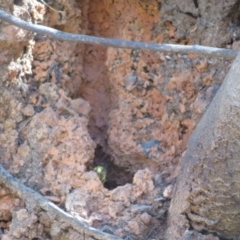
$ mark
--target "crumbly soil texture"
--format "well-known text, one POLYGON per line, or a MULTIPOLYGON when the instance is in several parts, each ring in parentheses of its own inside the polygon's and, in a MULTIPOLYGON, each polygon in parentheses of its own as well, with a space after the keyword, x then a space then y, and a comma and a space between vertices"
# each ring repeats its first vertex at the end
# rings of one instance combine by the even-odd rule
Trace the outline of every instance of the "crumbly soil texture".
MULTIPOLYGON (((77 219, 98 230, 128 240, 136 239, 163 240, 167 224, 168 210, 178 174, 180 161, 185 152, 189 137, 218 90, 232 62, 225 59, 206 57, 194 54, 168 54, 159 52, 143 51, 69 42, 58 41, 39 34, 32 33, 1 21, 0 26, 0 164, 19 181, 42 195, 54 204, 77 219), (102 173, 97 173, 96 169, 102 169, 102 173)), ((71 0, 42 1, 32 0, 0 0, 1 9, 21 19, 71 33, 138 41, 189 45, 196 44, 237 49, 239 45, 239 1, 211 1, 161 0, 71 0)), ((25 202, 2 184, 0 191, 0 231, 1 239, 97 239, 79 232, 59 219, 52 221, 45 210, 27 208, 25 202)), ((220 239, 216 236, 192 231, 189 239, 220 239)))

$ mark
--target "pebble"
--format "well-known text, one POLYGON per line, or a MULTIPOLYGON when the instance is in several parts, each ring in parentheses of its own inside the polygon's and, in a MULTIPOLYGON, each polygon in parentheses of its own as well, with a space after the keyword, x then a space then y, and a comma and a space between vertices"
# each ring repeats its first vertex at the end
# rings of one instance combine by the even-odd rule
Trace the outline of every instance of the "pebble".
POLYGON ((144 213, 140 216, 141 221, 146 225, 148 225, 150 222, 152 217, 147 213, 146 212, 144 213))
POLYGON ((173 195, 174 186, 172 185, 170 185, 166 187, 163 192, 163 196, 168 199, 171 199, 173 195))

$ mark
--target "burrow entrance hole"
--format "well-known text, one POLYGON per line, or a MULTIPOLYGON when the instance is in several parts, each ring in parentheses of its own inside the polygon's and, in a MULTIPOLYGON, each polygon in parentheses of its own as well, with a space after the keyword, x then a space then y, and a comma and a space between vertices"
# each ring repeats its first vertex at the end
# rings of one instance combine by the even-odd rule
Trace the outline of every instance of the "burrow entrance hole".
POLYGON ((118 166, 114 164, 113 157, 105 152, 104 152, 103 148, 99 145, 98 144, 95 150, 95 156, 92 164, 88 166, 88 170, 92 170, 96 167, 100 166, 105 168, 107 173, 106 178, 106 180, 104 184, 104 187, 110 190, 111 190, 119 186, 122 186, 128 183, 132 183, 132 181, 134 174, 130 172, 126 171, 126 169, 122 167, 118 166))

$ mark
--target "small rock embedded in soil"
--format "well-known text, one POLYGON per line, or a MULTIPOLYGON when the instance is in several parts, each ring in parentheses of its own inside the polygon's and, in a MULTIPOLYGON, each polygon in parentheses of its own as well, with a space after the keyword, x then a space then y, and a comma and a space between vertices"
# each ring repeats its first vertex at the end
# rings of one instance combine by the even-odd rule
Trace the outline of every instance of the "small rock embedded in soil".
POLYGON ((33 116, 35 113, 34 107, 31 105, 27 105, 22 111, 23 115, 29 117, 33 116))
POLYGON ((136 235, 137 235, 141 232, 140 231, 139 225, 137 221, 131 220, 130 222, 129 220, 128 226, 131 232, 132 233, 136 235))
POLYGON ((125 77, 125 87, 127 91, 131 91, 136 87, 138 82, 138 78, 136 74, 131 72, 132 73, 130 73, 126 76, 125 77))
POLYGON ((147 213, 145 212, 141 215, 140 219, 141 217, 142 222, 146 225, 148 225, 150 222, 152 217, 147 213))
POLYGON ((174 186, 172 185, 170 185, 166 187, 163 192, 163 196, 168 199, 171 199, 173 195, 174 186))
POLYGON ((134 204, 136 205, 132 205, 131 210, 131 212, 136 213, 142 213, 148 211, 150 211, 152 208, 152 206, 148 205, 134 204))

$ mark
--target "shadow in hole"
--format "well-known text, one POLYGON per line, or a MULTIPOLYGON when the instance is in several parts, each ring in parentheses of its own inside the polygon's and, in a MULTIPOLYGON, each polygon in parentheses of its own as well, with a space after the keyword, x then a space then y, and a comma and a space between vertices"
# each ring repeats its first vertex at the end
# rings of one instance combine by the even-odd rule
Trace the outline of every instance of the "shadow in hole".
POLYGON ((89 166, 89 170, 91 170, 98 166, 101 166, 105 168, 107 172, 106 181, 104 184, 104 187, 110 190, 111 190, 119 186, 120 186, 124 185, 128 183, 132 183, 133 175, 133 174, 129 172, 125 169, 114 164, 113 157, 103 151, 102 147, 98 145, 95 150, 95 156, 93 162, 93 166, 89 166))

